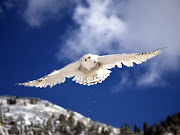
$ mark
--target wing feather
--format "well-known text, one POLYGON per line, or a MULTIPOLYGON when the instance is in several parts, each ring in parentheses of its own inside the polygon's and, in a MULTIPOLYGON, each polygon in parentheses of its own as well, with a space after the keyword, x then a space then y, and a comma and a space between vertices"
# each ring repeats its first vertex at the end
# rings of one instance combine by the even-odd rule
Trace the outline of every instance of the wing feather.
POLYGON ((165 49, 167 47, 163 47, 163 48, 155 50, 156 51, 144 53, 140 53, 124 54, 119 54, 109 55, 99 56, 98 58, 98 62, 102 63, 103 67, 109 69, 113 68, 117 65, 120 68, 122 68, 122 64, 128 67, 133 67, 133 63, 140 64, 143 62, 144 62, 149 59, 152 58, 161 53, 161 50, 165 49))
POLYGON ((69 78, 73 77, 76 73, 78 69, 80 66, 80 65, 79 61, 72 63, 66 66, 65 67, 58 70, 53 71, 53 72, 43 77, 36 80, 31 81, 23 83, 17 83, 17 85, 21 85, 33 87, 40 87, 40 88, 49 86, 52 87, 57 84, 64 83, 66 79, 66 77, 69 78))

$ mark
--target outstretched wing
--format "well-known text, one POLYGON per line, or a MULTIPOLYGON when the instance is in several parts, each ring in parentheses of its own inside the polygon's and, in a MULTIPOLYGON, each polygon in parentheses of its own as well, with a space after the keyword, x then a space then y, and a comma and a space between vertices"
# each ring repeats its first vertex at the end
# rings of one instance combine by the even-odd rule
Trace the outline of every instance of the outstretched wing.
POLYGON ((119 54, 109 55, 99 56, 98 58, 98 62, 102 63, 103 67, 109 69, 113 68, 117 65, 120 68, 122 68, 122 64, 128 67, 133 67, 133 62, 137 64, 139 64, 146 61, 146 60, 156 56, 156 55, 160 54, 163 49, 167 47, 162 47, 164 48, 158 49, 152 52, 140 53, 124 54, 119 54))
POLYGON ((17 83, 17 85, 21 85, 33 87, 40 87, 40 88, 49 86, 52 87, 58 83, 58 84, 63 83, 66 79, 66 77, 69 78, 73 77, 77 71, 77 70, 80 66, 80 65, 79 61, 72 63, 66 66, 65 67, 58 70, 56 70, 49 74, 43 77, 36 80, 31 81, 23 83, 17 83))

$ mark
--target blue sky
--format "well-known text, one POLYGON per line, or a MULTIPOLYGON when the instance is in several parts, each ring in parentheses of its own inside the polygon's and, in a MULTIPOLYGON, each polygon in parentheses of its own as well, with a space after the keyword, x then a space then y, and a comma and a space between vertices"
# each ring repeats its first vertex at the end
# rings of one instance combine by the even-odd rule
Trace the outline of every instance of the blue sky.
POLYGON ((1 64, 0 69, 1 79, 0 95, 12 95, 26 97, 38 97, 47 100, 63 107, 68 108, 94 120, 106 123, 108 120, 114 127, 119 127, 123 124, 128 123, 132 127, 135 123, 142 128, 144 120, 151 125, 155 122, 159 122, 164 119, 169 115, 180 112, 180 86, 179 55, 180 49, 179 45, 180 41, 179 34, 180 36, 180 19, 179 15, 180 9, 180 2, 177 0, 152 0, 147 1, 139 0, 135 1, 131 0, 126 1, 122 0, 106 1, 98 0, 77 0, 73 2, 66 0, 30 0, 26 1, 18 0, 5 0, 0 2, 0 58, 1 64), (89 87, 77 84, 69 79, 64 83, 51 88, 42 89, 19 86, 14 85, 18 82, 23 82, 39 78, 76 60, 86 53, 91 53, 99 55, 117 53, 128 53, 152 51, 163 46, 168 47, 162 54, 140 65, 136 65, 132 68, 123 67, 122 69, 114 68, 110 76, 101 84, 89 87))

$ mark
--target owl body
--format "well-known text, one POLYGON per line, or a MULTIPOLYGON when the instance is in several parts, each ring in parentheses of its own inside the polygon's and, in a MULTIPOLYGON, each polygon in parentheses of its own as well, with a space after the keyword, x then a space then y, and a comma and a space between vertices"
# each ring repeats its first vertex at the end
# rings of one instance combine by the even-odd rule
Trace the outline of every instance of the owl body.
POLYGON ((86 54, 77 61, 66 66, 65 67, 55 71, 39 79, 23 83, 19 83, 16 85, 22 85, 34 87, 40 87, 40 88, 49 86, 52 87, 57 84, 59 84, 65 82, 66 78, 73 78, 72 80, 76 82, 77 83, 90 86, 95 84, 100 83, 103 81, 110 75, 111 71, 110 69, 114 68, 116 65, 118 68, 122 68, 122 64, 128 67, 133 67, 133 63, 139 64, 147 60, 148 59, 152 58, 161 53, 161 52, 165 47, 161 49, 158 49, 152 52, 142 53, 122 54, 116 54, 100 56, 91 54, 86 54))
POLYGON ((75 81, 77 83, 90 86, 91 85, 98 84, 96 83, 101 83, 103 81, 110 75, 111 71, 102 67, 102 65, 99 61, 98 63, 98 56, 96 55, 90 54, 86 54, 79 60, 80 62, 80 66, 76 73, 74 79, 73 77, 73 81, 75 81))

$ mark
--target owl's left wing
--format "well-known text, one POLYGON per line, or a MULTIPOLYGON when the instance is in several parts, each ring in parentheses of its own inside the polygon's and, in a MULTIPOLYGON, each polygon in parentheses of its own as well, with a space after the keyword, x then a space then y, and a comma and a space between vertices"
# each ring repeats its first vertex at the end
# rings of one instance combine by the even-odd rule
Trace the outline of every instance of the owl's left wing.
POLYGON ((33 87, 40 87, 40 88, 49 86, 52 87, 58 83, 58 84, 63 83, 66 79, 66 77, 69 78, 74 76, 77 70, 80 66, 80 65, 79 61, 72 63, 66 66, 65 67, 58 70, 56 70, 53 72, 43 77, 36 80, 31 81, 23 83, 17 83, 17 85, 21 85, 33 87))
POLYGON ((146 61, 148 59, 152 58, 161 53, 161 50, 165 49, 167 47, 162 47, 164 48, 158 49, 152 52, 140 53, 124 54, 119 54, 109 55, 99 56, 98 58, 98 62, 100 62, 104 68, 110 69, 115 67, 116 65, 120 68, 122 68, 122 64, 128 67, 133 67, 133 62, 137 64, 141 64, 141 63, 146 61))

